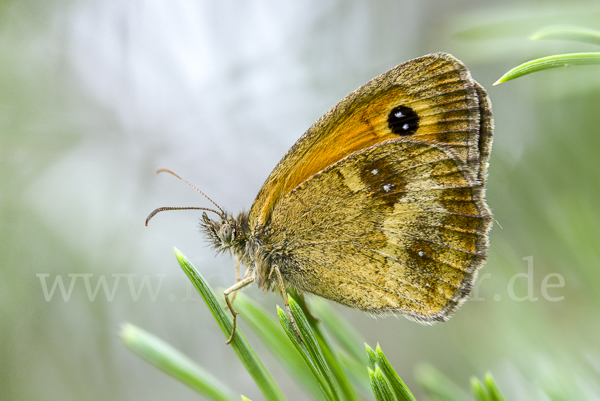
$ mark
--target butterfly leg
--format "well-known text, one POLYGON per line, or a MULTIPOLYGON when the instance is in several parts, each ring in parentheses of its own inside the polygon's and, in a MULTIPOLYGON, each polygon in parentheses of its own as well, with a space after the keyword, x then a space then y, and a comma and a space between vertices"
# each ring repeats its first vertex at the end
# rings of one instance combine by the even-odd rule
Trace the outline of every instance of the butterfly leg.
POLYGON ((230 344, 234 338, 235 332, 237 325, 237 318, 238 312, 233 308, 232 301, 229 297, 230 294, 250 284, 254 281, 254 277, 251 276, 243 280, 238 282, 228 289, 224 291, 225 300, 228 308, 232 314, 233 318, 232 326, 232 330, 231 334, 229 338, 226 342, 226 344, 230 344))
MULTIPOLYGON (((235 259, 236 267, 235 265, 236 273, 236 284, 242 281, 240 268, 240 264, 239 260, 236 255, 235 259)), ((231 303, 233 303, 236 297, 237 293, 237 291, 235 291, 231 299, 231 303)))
POLYGON ((290 308, 286 290, 282 275, 277 265, 272 265, 271 270, 269 276, 274 272, 275 272, 278 278, 280 289, 283 299, 285 305, 294 331, 296 334, 300 342, 303 342, 298 329, 290 308))

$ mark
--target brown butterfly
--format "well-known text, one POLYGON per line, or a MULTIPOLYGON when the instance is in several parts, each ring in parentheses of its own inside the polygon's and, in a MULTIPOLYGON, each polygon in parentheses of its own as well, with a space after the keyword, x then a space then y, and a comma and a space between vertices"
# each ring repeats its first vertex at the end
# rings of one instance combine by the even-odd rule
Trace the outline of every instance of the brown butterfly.
MULTIPOLYGON (((478 271, 485 261, 492 216, 484 198, 489 156, 491 151, 493 124, 490 99, 460 61, 448 54, 435 53, 406 62, 372 80, 346 97, 324 115, 293 145, 266 180, 249 211, 234 216, 221 210, 198 208, 216 213, 216 221, 203 214, 201 224, 216 251, 233 253, 239 273, 239 260, 247 267, 246 275, 224 293, 226 302, 234 317, 231 341, 235 333, 236 314, 229 295, 254 282, 264 290, 280 290, 289 313, 286 288, 293 288, 302 293, 311 293, 372 314, 399 314, 425 324, 446 320, 467 298, 478 271)), ((183 208, 158 208, 147 219, 160 211, 183 208)))

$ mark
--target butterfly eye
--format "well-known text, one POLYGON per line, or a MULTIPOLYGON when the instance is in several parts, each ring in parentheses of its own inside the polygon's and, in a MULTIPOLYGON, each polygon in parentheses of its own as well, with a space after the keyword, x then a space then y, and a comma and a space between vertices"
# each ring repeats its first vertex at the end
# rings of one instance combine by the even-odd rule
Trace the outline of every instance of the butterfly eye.
POLYGON ((234 236, 234 228, 228 223, 224 223, 221 227, 219 231, 219 236, 224 243, 229 244, 233 240, 234 236))

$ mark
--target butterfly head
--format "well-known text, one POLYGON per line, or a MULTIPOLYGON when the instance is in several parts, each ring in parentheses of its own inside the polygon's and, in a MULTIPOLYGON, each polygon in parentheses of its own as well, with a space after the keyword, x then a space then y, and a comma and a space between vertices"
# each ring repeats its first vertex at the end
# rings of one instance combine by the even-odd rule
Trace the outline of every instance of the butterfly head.
POLYGON ((214 249, 218 252, 230 251, 236 253, 244 247, 247 238, 248 228, 248 221, 247 214, 243 212, 239 214, 237 219, 227 213, 219 215, 217 220, 211 220, 205 211, 202 216, 201 223, 201 228, 206 234, 214 249))
POLYGON ((212 212, 218 216, 218 220, 213 220, 209 218, 206 212, 204 212, 201 221, 201 228, 206 234, 213 247, 219 252, 231 251, 245 261, 245 247, 249 233, 248 216, 246 212, 242 212, 235 218, 226 212, 217 204, 205 194, 188 181, 184 179, 170 170, 162 168, 156 172, 166 172, 180 179, 189 185, 213 204, 217 209, 213 209, 204 207, 161 207, 154 210, 146 219, 146 227, 150 220, 159 212, 170 210, 202 210, 212 212))

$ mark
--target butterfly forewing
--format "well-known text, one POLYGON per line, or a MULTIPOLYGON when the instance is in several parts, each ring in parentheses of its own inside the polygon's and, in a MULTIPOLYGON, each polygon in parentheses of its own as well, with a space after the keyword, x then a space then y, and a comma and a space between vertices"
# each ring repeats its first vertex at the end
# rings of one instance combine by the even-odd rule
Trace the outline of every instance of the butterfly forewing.
POLYGON ((487 174, 493 139, 493 131, 494 125, 491 107, 491 102, 484 89, 479 83, 474 82, 479 102, 480 116, 480 123, 478 141, 478 154, 476 159, 469 160, 469 165, 472 170, 477 173, 478 180, 483 186, 487 178, 487 174))
POLYGON ((481 119, 482 110, 490 107, 481 104, 480 96, 486 96, 484 92, 480 94, 466 67, 451 55, 439 53, 422 57, 402 64, 374 79, 346 97, 316 122, 295 144, 286 154, 273 171, 261 189, 250 211, 250 227, 259 227, 269 224, 270 214, 281 198, 313 175, 353 153, 392 139, 405 138, 417 139, 424 142, 438 143, 451 149, 455 157, 475 165, 479 162, 481 119))

